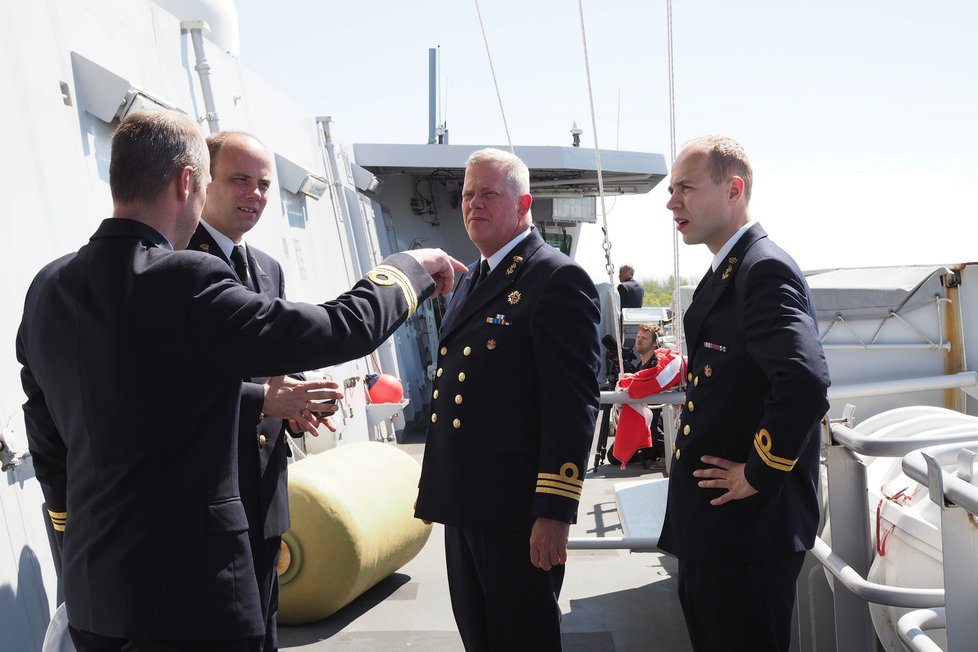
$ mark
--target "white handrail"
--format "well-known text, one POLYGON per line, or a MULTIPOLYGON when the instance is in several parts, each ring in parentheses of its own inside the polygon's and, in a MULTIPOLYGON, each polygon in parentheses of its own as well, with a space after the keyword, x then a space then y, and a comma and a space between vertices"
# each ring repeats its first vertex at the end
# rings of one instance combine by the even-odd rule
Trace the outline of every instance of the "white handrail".
POLYGON ((622 404, 626 403, 631 404, 681 404, 684 400, 684 393, 676 391, 654 394, 641 398, 631 398, 625 392, 607 391, 600 391, 600 403, 604 405, 613 404, 622 404))
MULTIPOLYGON (((978 386, 978 372, 970 371, 947 375, 932 376, 864 383, 857 383, 833 386, 828 389, 828 398, 832 400, 946 389, 951 389, 978 386)), ((683 402, 684 393, 679 391, 665 392, 638 399, 634 399, 621 392, 609 391, 601 391, 601 404, 629 403, 634 404, 679 404, 683 402)), ((920 443, 913 448, 921 448, 920 443)))
MULTIPOLYGON (((902 464, 903 471, 909 477, 926 486, 931 486, 926 460, 926 456, 933 458, 942 464, 954 462, 962 448, 961 443, 971 443, 971 450, 978 450, 978 437, 973 437, 968 441, 955 444, 933 445, 926 447, 917 446, 917 449, 905 455, 902 464)), ((941 469, 941 475, 944 496, 954 504, 959 506, 973 514, 978 514, 978 487, 953 474, 941 469)))
MULTIPOLYGON (((834 441, 857 453, 875 457, 902 457, 926 447, 956 445, 978 440, 978 425, 971 431, 926 437, 893 439, 886 439, 863 435, 852 429, 841 424, 832 424, 831 429, 834 441)), ((926 472, 924 473, 925 478, 922 482, 926 485, 926 472)))
POLYGON ((829 545, 817 536, 812 553, 850 592, 868 602, 884 605, 915 608, 935 607, 944 606, 945 590, 940 589, 894 587, 870 582, 865 579, 844 560, 833 553, 829 545))
POLYGON ((833 386, 828 389, 828 398, 831 400, 904 393, 919 391, 960 388, 978 385, 978 373, 971 371, 953 374, 903 379, 833 386))
POLYGON ((936 644, 924 633, 924 629, 938 629, 946 627, 945 609, 941 608, 915 610, 903 615, 897 622, 897 630, 901 639, 916 652, 944 652, 942 648, 936 644))
POLYGON ((653 552, 658 551, 658 537, 570 537, 568 541, 568 549, 627 549, 635 551, 653 552))

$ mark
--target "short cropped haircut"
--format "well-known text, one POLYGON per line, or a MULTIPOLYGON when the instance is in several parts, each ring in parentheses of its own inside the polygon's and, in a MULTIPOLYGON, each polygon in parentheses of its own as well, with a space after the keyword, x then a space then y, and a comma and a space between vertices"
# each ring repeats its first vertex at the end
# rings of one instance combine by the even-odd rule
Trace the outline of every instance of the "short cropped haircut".
POLYGON ((500 164, 506 169, 506 177, 511 187, 518 196, 530 193, 530 181, 529 170, 523 161, 513 154, 499 149, 485 148, 474 152, 470 155, 466 163, 466 168, 473 165, 491 163, 500 164))
POLYGON ((193 169, 194 190, 199 192, 208 180, 209 158, 204 138, 197 123, 181 112, 169 110, 136 112, 123 120, 112 139, 109 181, 113 201, 124 203, 137 201, 148 202, 156 200, 181 169, 188 166, 193 169))
POLYGON ((634 275, 634 267, 629 264, 622 264, 619 269, 620 272, 624 272, 632 276, 634 275))
POLYGON ((723 183, 729 177, 735 175, 743 178, 745 202, 749 203, 751 196, 753 180, 752 166, 744 149, 737 141, 725 136, 711 135, 695 139, 687 143, 685 147, 698 147, 708 154, 711 180, 717 184, 723 183))
POLYGON ((265 147, 261 140, 249 133, 244 131, 230 131, 221 131, 206 138, 210 159, 210 171, 212 179, 214 177, 217 158, 220 150, 228 140, 239 138, 250 138, 265 147))

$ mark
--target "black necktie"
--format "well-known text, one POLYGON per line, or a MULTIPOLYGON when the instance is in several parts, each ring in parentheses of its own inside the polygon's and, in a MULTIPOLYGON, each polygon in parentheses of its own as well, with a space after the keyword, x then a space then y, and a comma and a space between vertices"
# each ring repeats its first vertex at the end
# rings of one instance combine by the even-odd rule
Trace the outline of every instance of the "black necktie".
POLYGON ((242 285, 250 289, 248 281, 248 267, 244 252, 244 245, 234 245, 231 254, 231 260, 234 270, 242 285))
POLYGON ((491 271, 487 259, 483 259, 481 262, 478 274, 475 281, 474 287, 476 287, 484 281, 491 271))

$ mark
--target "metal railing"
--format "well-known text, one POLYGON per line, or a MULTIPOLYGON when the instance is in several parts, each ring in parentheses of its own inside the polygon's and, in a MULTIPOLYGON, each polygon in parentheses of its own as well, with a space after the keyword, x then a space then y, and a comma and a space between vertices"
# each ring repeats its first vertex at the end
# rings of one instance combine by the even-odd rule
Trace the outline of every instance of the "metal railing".
POLYGON ((974 649, 978 639, 978 594, 973 590, 978 577, 978 540, 975 517, 978 513, 978 488, 975 484, 975 466, 978 437, 963 444, 945 444, 927 447, 903 456, 902 466, 904 473, 913 479, 928 486, 930 499, 941 509, 941 531, 945 595, 945 604, 942 612, 924 613, 912 612, 898 622, 898 632, 905 641, 911 642, 915 650, 930 650, 933 643, 922 630, 927 626, 939 627, 940 620, 944 619, 948 648, 952 651, 974 649), (943 466, 956 466, 954 474, 949 472, 943 466))
MULTIPOLYGON (((939 607, 948 604, 956 604, 948 621, 962 620, 952 626, 976 630, 974 634, 955 635, 952 643, 952 627, 948 628, 950 650, 968 650, 967 636, 973 636, 972 641, 978 640, 978 620, 973 617, 978 599, 949 588, 959 581, 969 585, 978 580, 978 558, 974 556, 975 537, 971 533, 949 536, 949 530, 943 527, 948 501, 977 501, 956 509, 963 513, 956 520, 969 520, 968 508, 978 509, 978 488, 943 471, 936 459, 931 470, 923 469, 927 450, 939 451, 946 455, 978 439, 978 425, 972 430, 911 439, 883 439, 862 435, 841 423, 827 423, 824 434, 828 490, 828 512, 832 520, 832 548, 819 539, 812 553, 847 591, 835 591, 833 600, 836 640, 839 650, 876 650, 876 635, 866 602, 899 607, 939 607), (865 466, 856 453, 878 457, 903 457, 906 475, 929 486, 932 498, 942 506, 942 537, 945 549, 945 590, 883 586, 866 581, 872 558, 872 547, 865 466), (957 546, 972 548, 970 563, 964 550, 952 561, 946 551, 957 546), (972 609, 970 616, 955 618, 954 614, 963 607, 972 609), (941 478, 944 484, 940 486, 934 484, 934 477, 941 478), (948 568, 954 568, 953 579, 948 578, 948 568), (945 485, 953 488, 949 495, 943 490, 945 485)), ((949 376, 872 384, 881 389, 889 384, 898 392, 955 387, 973 387, 978 377, 973 371, 949 376)), ((926 645, 928 637, 921 632, 914 634, 915 645, 926 645)))
MULTIPOLYGON (((962 447, 978 450, 978 424, 975 429, 913 439, 884 439, 864 436, 843 423, 826 423, 823 432, 828 488, 828 511, 833 521, 832 546, 817 538, 811 554, 837 581, 833 600, 835 636, 838 650, 877 650, 877 638, 866 603, 917 609, 905 615, 898 623, 898 634, 915 650, 940 650, 923 630, 945 626, 950 651, 969 650, 978 639, 978 593, 972 589, 978 580, 978 518, 978 487, 974 486, 976 454, 962 447), (945 589, 897 587, 867 581, 872 554, 865 466, 857 454, 878 457, 903 457, 904 473, 929 487, 932 499, 941 507, 945 578, 945 589), (950 473, 941 468, 950 456, 958 456, 956 473, 950 473)), ((978 384, 978 373, 964 372, 951 375, 835 386, 829 389, 829 399, 843 399, 956 388, 972 393, 978 384)), ((576 537, 569 540, 570 549, 629 549, 635 551, 657 551, 658 536, 626 536, 618 537, 576 537)), ((669 392, 635 400, 620 392, 601 392, 601 404, 627 403, 678 404, 683 401, 683 392, 669 392)))
MULTIPOLYGON (((844 399, 940 389, 960 388, 978 386, 978 372, 963 372, 951 375, 852 384, 829 387, 828 399, 844 399)), ((637 551, 657 551, 658 537, 626 537, 572 537, 569 541, 570 549, 627 549, 637 551)), ((685 394, 681 391, 664 392, 635 400, 623 392, 611 391, 601 391, 599 402, 603 405, 622 404, 677 405, 683 403, 685 394)), ((853 451, 880 456, 875 446, 878 442, 863 438, 848 438, 844 431, 841 440, 854 447, 853 451)), ((906 452, 924 446, 916 441, 906 452)), ((951 438, 934 443, 959 440, 951 438)), ((667 451, 671 442, 667 441, 667 451)))

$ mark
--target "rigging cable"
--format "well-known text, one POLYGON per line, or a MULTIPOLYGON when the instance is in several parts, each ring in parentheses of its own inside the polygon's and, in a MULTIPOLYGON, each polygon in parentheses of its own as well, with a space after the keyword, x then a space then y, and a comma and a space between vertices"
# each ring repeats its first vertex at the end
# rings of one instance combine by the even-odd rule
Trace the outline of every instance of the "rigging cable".
MULTIPOLYGON (((606 270, 608 274, 610 287, 615 288, 613 273, 614 269, 611 257, 611 244, 608 232, 607 212, 605 208, 605 197, 599 145, 598 140, 588 53, 583 6, 583 0, 578 0, 583 48, 587 86, 594 140, 595 160, 602 216, 603 244, 606 260, 606 270)), ((618 311, 612 310, 612 318, 617 346, 617 356, 620 373, 624 370, 622 349, 621 330, 618 311)))
POLYGON ((510 152, 515 156, 515 151, 513 147, 502 101, 498 83, 494 69, 491 54, 478 0, 474 0, 478 16, 492 76, 502 117, 503 123, 510 152))
MULTIPOLYGON (((679 231, 673 228, 673 276, 674 280, 673 299, 673 333, 678 352, 683 353, 685 336, 683 324, 683 312, 680 294, 679 255, 679 231)), ((677 155, 676 150, 675 98, 674 81, 673 35, 672 24, 672 0, 666 0, 667 21, 668 72, 670 124, 670 145, 671 163, 674 163, 677 155)))

